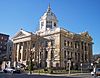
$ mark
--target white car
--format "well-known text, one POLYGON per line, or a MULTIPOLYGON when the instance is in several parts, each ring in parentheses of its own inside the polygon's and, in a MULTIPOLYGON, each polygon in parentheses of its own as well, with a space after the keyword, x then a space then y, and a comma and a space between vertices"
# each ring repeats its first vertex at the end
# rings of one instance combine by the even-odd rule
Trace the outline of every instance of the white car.
POLYGON ((97 69, 93 69, 95 70, 91 72, 91 75, 94 76, 100 76, 100 68, 95 68, 97 69))
POLYGON ((3 71, 6 73, 20 73, 20 70, 13 67, 8 67, 10 68, 5 68, 3 71))
POLYGON ((91 75, 94 76, 94 72, 92 70, 91 75))

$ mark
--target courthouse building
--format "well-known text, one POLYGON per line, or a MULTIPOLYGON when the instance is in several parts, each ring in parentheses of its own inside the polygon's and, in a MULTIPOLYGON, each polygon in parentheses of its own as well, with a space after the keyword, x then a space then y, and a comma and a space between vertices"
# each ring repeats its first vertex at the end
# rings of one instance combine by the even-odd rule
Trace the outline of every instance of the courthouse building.
POLYGON ((33 64, 34 62, 34 67, 47 68, 51 67, 62 68, 66 68, 68 67, 69 59, 71 63, 72 68, 78 65, 80 65, 80 63, 91 63, 92 55, 92 47, 93 41, 92 43, 92 38, 89 34, 88 32, 76 33, 74 33, 66 29, 62 28, 59 27, 58 22, 56 15, 52 12, 50 6, 48 6, 47 10, 41 18, 40 17, 39 24, 39 30, 34 33, 30 32, 28 32, 22 29, 18 32, 16 34, 12 39, 13 41, 13 50, 12 54, 13 58, 12 60, 14 64, 14 66, 17 66, 18 63, 21 63, 27 66, 28 66, 28 63, 30 60, 31 57, 33 64))

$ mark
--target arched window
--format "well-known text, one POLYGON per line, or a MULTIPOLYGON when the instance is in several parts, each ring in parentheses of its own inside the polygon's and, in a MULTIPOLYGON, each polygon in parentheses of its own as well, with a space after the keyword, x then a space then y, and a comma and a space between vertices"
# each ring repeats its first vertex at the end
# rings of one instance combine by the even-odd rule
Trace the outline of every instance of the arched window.
POLYGON ((41 22, 41 29, 44 25, 44 22, 41 22))
POLYGON ((54 22, 54 27, 56 27, 56 22, 54 22))

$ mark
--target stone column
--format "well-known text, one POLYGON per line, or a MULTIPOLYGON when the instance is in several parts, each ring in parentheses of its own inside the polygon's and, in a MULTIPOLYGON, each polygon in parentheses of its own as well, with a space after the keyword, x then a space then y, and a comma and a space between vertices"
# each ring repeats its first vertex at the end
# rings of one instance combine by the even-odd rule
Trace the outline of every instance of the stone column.
POLYGON ((23 61, 26 61, 26 44, 27 43, 23 42, 23 61))
POLYGON ((94 61, 90 59, 92 59, 92 43, 88 43, 88 59, 90 62, 94 61))
POLYGON ((86 43, 86 55, 87 57, 86 62, 89 62, 89 56, 88 58, 89 53, 88 48, 88 43, 86 43))
POLYGON ((82 62, 82 42, 80 40, 80 50, 79 48, 80 52, 80 62, 82 62))
POLYGON ((22 43, 20 51, 21 55, 21 62, 23 62, 23 49, 24 43, 22 43))
POLYGON ((48 45, 49 49, 48 52, 47 63, 47 67, 50 68, 51 66, 51 42, 49 42, 48 45))
MULTIPOLYGON (((46 51, 44 47, 43 48, 43 53, 42 51, 43 59, 43 67, 45 67, 45 51, 46 51)), ((41 57, 41 59, 42 59, 42 58, 41 57)))
POLYGON ((17 63, 19 61, 19 57, 20 47, 20 43, 18 43, 17 46, 17 63))
POLYGON ((17 53, 16 48, 16 44, 17 43, 13 44, 13 48, 12 57, 13 66, 16 67, 16 63, 15 62, 17 61, 16 54, 17 54, 16 51, 17 53))
POLYGON ((28 55, 29 51, 28 46, 28 40, 26 43, 26 61, 28 61, 28 55))
POLYGON ((23 58, 26 62, 26 65, 29 60, 29 45, 28 41, 26 42, 24 42, 23 52, 23 58), (25 51, 27 53, 24 54, 25 51))
POLYGON ((83 62, 85 62, 85 43, 83 41, 83 62))
POLYGON ((13 49, 12 56, 12 60, 13 62, 16 61, 16 44, 13 44, 13 49))
POLYGON ((23 45, 22 56, 22 61, 24 61, 24 56, 25 50, 24 52, 25 43, 23 41, 23 45))

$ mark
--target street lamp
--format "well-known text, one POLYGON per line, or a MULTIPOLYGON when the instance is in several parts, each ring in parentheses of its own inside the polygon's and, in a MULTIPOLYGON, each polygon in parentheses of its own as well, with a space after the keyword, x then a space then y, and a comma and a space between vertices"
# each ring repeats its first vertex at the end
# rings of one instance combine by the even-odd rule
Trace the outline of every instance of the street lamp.
POLYGON ((93 63, 91 63, 91 67, 93 70, 93 63))
POLYGON ((93 63, 91 63, 91 66, 93 66, 93 63))
POLYGON ((91 63, 91 69, 93 69, 94 65, 93 67, 93 63, 91 63))
POLYGON ((81 74, 82 72, 82 68, 83 64, 82 63, 80 64, 81 68, 81 74))

